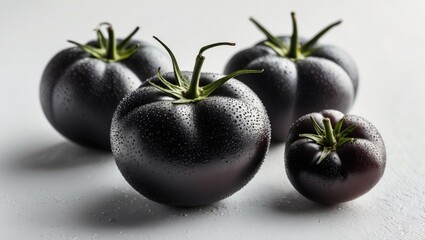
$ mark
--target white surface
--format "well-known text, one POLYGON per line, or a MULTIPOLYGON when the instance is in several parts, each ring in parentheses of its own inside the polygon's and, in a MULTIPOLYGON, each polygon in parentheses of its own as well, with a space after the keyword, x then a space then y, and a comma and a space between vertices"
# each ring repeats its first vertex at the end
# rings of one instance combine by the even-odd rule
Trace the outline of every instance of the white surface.
POLYGON ((117 1, 0 1, 1 54, 0 61, 0 127, 0 227, 1 239, 303 239, 310 237, 317 239, 425 239, 425 233, 425 139, 425 103, 423 94, 425 87, 424 55, 425 51, 425 4, 422 0, 402 1, 375 0, 371 1, 258 1, 251 3, 244 1, 134 1, 122 4, 117 1), (205 71, 220 72, 231 55, 242 48, 248 47, 264 37, 248 20, 248 16, 254 16, 274 33, 289 33, 291 29, 289 13, 292 9, 296 11, 301 35, 310 36, 327 24, 341 17, 345 22, 322 40, 346 48, 357 62, 361 76, 359 93, 352 112, 368 119, 379 129, 385 140, 388 155, 386 172, 377 186, 365 196, 351 202, 332 207, 321 207, 301 197, 288 182, 283 167, 284 145, 274 145, 256 177, 243 189, 232 196, 211 206, 198 209, 178 209, 159 205, 144 198, 131 189, 117 170, 111 155, 82 148, 68 142, 51 128, 41 110, 38 98, 38 86, 42 72, 49 59, 58 51, 70 45, 64 41, 70 39, 82 42, 93 37, 92 29, 101 21, 111 21, 120 36, 130 32, 137 24, 142 28, 136 37, 153 42, 152 35, 158 36, 173 49, 183 69, 192 69, 196 52, 203 45, 219 41, 236 41, 237 47, 221 47, 206 53, 205 71))

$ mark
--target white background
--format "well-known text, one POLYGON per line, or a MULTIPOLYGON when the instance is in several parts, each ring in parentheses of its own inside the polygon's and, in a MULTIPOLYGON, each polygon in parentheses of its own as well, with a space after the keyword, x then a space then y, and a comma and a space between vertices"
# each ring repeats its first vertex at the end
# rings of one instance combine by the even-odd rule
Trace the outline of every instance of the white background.
POLYGON ((425 123, 425 103, 423 94, 425 89, 425 2, 420 0, 400 1, 375 0, 365 1, 223 1, 89 1, 85 0, 65 1, 13 1, 1 0, 0 5, 0 196, 0 239, 298 239, 423 239, 425 235, 425 123), (119 37, 125 35, 138 25, 142 29, 135 37, 157 44, 151 36, 156 35, 174 50, 182 69, 192 70, 196 52, 201 46, 218 41, 235 41, 238 46, 217 48, 206 53, 205 71, 220 72, 233 53, 260 40, 264 37, 247 19, 252 15, 274 33, 287 34, 291 32, 290 11, 297 12, 300 34, 309 37, 329 23, 341 18, 345 22, 325 36, 322 42, 335 44, 347 50, 357 62, 360 73, 360 88, 352 112, 368 119, 380 130, 387 147, 387 170, 378 185, 365 196, 350 202, 330 207, 317 205, 301 197, 288 182, 283 167, 284 144, 273 145, 259 173, 246 187, 229 198, 207 207, 192 209, 177 209, 157 204, 144 198, 131 189, 117 170, 111 154, 97 152, 74 145, 58 134, 45 119, 39 103, 38 90, 41 74, 49 59, 60 50, 70 46, 65 40, 71 39, 82 43, 94 37, 93 29, 100 21, 112 22, 119 37))

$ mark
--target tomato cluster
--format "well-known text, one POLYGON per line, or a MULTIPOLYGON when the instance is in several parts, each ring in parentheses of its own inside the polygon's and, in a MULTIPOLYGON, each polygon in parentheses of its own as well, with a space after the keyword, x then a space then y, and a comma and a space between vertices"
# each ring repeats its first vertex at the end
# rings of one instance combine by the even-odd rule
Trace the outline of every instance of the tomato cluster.
POLYGON ((43 74, 40 87, 40 97, 42 108, 48 120, 57 131, 74 142, 90 147, 112 150, 117 165, 123 176, 134 189, 151 200, 172 206, 193 206, 209 204, 228 197, 240 189, 252 179, 265 159, 272 140, 276 142, 286 141, 285 156, 285 168, 290 181, 301 194, 314 201, 325 204, 337 203, 351 200, 370 190, 379 180, 383 174, 386 160, 385 147, 381 137, 375 128, 365 119, 352 115, 344 115, 354 102, 358 85, 358 74, 356 66, 350 56, 338 47, 318 44, 318 40, 328 31, 342 22, 333 23, 308 40, 298 36, 295 14, 292 13, 293 35, 276 37, 255 20, 250 20, 266 35, 267 39, 238 53, 229 60, 223 74, 202 72, 205 51, 214 47, 235 44, 227 42, 219 42, 202 47, 197 55, 193 71, 181 71, 173 52, 158 38, 154 37, 169 54, 171 61, 162 50, 143 41, 132 40, 137 28, 126 38, 117 40, 112 26, 105 22, 96 27, 97 41, 91 41, 84 45, 70 41, 77 46, 60 51, 48 64, 43 74), (108 32, 106 38, 101 30, 104 26, 108 32))

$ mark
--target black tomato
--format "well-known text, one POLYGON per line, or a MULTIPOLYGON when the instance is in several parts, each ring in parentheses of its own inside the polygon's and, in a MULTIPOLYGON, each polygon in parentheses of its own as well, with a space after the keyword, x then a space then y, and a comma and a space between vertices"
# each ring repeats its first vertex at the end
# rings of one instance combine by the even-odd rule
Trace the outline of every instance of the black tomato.
POLYGON ((288 178, 297 191, 311 200, 324 204, 333 204, 352 200, 364 194, 374 187, 383 175, 386 163, 386 153, 384 143, 381 136, 375 127, 364 118, 353 115, 345 115, 335 110, 326 110, 319 113, 312 113, 299 118, 290 128, 285 151, 285 165, 288 178))
POLYGON ((285 141, 291 123, 299 117, 310 112, 319 111, 325 109, 335 109, 346 113, 352 105, 355 98, 358 85, 358 73, 355 63, 348 54, 338 47, 330 45, 321 45, 317 43, 318 39, 335 26, 341 23, 341 21, 335 22, 324 29, 308 41, 302 38, 299 39, 295 16, 292 12, 293 28, 292 36, 275 37, 256 21, 251 18, 252 22, 267 36, 267 40, 261 42, 250 48, 241 51, 232 57, 223 72, 228 73, 238 69, 248 68, 253 69, 264 69, 264 73, 257 77, 246 75, 237 77, 254 91, 262 101, 266 108, 270 119, 272 130, 272 140, 280 142, 285 141))
POLYGON ((92 41, 85 45, 80 44, 70 41, 78 46, 63 50, 53 57, 48 64, 43 73, 40 86, 40 95, 41 105, 46 117, 53 127, 65 137, 81 145, 103 149, 110 150, 110 128, 113 114, 120 101, 128 94, 136 89, 148 78, 155 75, 157 68, 161 66, 166 69, 171 69, 171 63, 165 53, 160 49, 142 41, 130 40, 137 31, 138 27, 125 39, 116 41, 114 32, 110 24, 102 23, 96 30, 99 41, 92 41), (103 25, 107 25, 108 38, 105 38, 100 29, 103 25))
POLYGON ((228 43, 219 43, 206 46, 200 50, 193 72, 181 72, 171 51, 161 41, 156 38, 168 51, 174 63, 174 71, 162 75, 159 70, 157 76, 150 79, 120 103, 113 117, 111 133, 112 150, 118 167, 124 177, 133 188, 151 200, 164 204, 176 206, 195 206, 213 203, 229 196, 247 184, 259 169, 270 145, 270 125, 265 109, 258 97, 244 84, 231 78, 239 74, 262 72, 253 70, 241 70, 226 76, 210 73, 201 73, 201 67, 204 60, 202 52, 209 48, 220 45, 232 45, 228 43))

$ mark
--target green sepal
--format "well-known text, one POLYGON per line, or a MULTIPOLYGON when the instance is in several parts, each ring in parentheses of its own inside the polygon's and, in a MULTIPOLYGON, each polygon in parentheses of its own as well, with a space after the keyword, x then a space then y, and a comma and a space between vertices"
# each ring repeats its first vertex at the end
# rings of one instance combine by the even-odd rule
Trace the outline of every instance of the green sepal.
POLYGON ((116 60, 117 62, 128 58, 132 56, 137 50, 140 46, 141 45, 138 44, 134 45, 134 46, 130 48, 125 51, 121 52, 118 56, 116 60))
POLYGON ((89 45, 83 45, 74 41, 70 40, 68 40, 68 42, 76 45, 85 51, 90 54, 94 57, 99 59, 103 59, 104 55, 105 52, 106 54, 106 51, 101 51, 101 50, 89 45))
POLYGON ((336 123, 334 130, 334 134, 336 135, 340 133, 344 120, 343 117, 341 120, 336 123))
POLYGON ((329 148, 325 147, 324 147, 322 151, 318 161, 316 163, 317 165, 321 163, 333 150, 329 148))
POLYGON ((281 40, 277 37, 270 33, 268 30, 252 17, 250 19, 259 30, 266 36, 267 40, 264 44, 268 47, 275 51, 279 56, 288 58, 295 61, 302 59, 316 52, 321 47, 314 47, 320 38, 324 36, 327 32, 342 22, 343 21, 339 20, 329 25, 320 31, 305 43, 302 45, 300 45, 298 37, 298 30, 296 18, 294 12, 291 12, 292 24, 293 30, 290 41, 289 47, 281 40))
POLYGON ((310 116, 310 118, 312 122, 313 126, 315 130, 318 135, 323 136, 325 135, 325 131, 317 122, 313 116, 310 116))
POLYGON ((266 35, 267 39, 268 40, 264 42, 265 45, 269 47, 276 52, 279 56, 284 57, 285 57, 288 51, 288 48, 285 43, 278 38, 272 34, 264 27, 257 21, 253 18, 251 16, 250 21, 254 23, 254 24, 260 31, 266 35))
POLYGON ((202 54, 206 50, 217 46, 228 45, 234 46, 234 43, 226 42, 221 42, 208 45, 201 48, 196 58, 196 62, 194 68, 191 81, 185 79, 178 65, 176 58, 172 52, 164 43, 154 36, 155 39, 166 49, 170 56, 173 63, 174 74, 177 84, 174 84, 164 78, 161 74, 158 68, 157 75, 158 79, 163 83, 165 87, 160 86, 150 81, 148 82, 159 90, 177 99, 172 102, 175 104, 192 103, 200 101, 205 99, 209 96, 216 90, 230 79, 242 74, 257 73, 263 72, 263 70, 242 70, 236 71, 204 86, 199 86, 199 84, 201 73, 201 68, 205 58, 202 54))
POLYGON ((163 92, 178 98, 180 97, 176 92, 170 89, 164 88, 152 82, 153 81, 148 81, 148 83, 155 87, 163 92))
POLYGON ((311 52, 313 51, 311 51, 313 47, 323 35, 324 35, 330 30, 336 26, 342 23, 342 20, 339 20, 329 25, 323 29, 318 33, 314 36, 308 41, 301 46, 300 51, 304 53, 311 52))
POLYGON ((336 147, 339 147, 344 144, 348 142, 353 142, 356 140, 353 138, 344 138, 340 139, 337 143, 336 147))
POLYGON ((344 138, 356 128, 356 127, 357 126, 353 125, 340 132, 340 133, 338 132, 337 136, 340 138, 344 138))
POLYGON ((273 50, 279 55, 284 57, 287 53, 288 52, 287 49, 280 48, 280 47, 276 45, 269 41, 265 41, 264 44, 269 47, 273 50))
POLYGON ((303 138, 308 138, 322 145, 323 143, 323 136, 315 134, 300 134, 299 136, 303 138))
POLYGON ((347 138, 346 136, 352 132, 356 127, 354 124, 342 130, 342 126, 344 121, 344 117, 335 124, 335 128, 333 129, 329 118, 323 118, 323 127, 319 125, 316 121, 313 116, 310 116, 310 119, 315 130, 316 134, 307 133, 298 135, 302 138, 306 138, 310 139, 322 147, 322 151, 320 156, 316 164, 320 164, 330 153, 337 150, 341 146, 349 142, 353 142, 357 139, 353 138, 347 138))
POLYGON ((180 91, 184 91, 184 88, 181 87, 177 85, 175 85, 166 80, 161 74, 160 72, 160 68, 158 68, 157 75, 158 79, 169 89, 172 91, 176 91, 174 92, 180 91))
POLYGON ((132 37, 136 34, 139 29, 139 27, 136 27, 127 37, 120 42, 117 46, 118 51, 122 51, 126 48, 132 37))
POLYGON ((70 43, 74 44, 82 49, 93 57, 101 60, 107 62, 118 62, 126 59, 132 56, 138 49, 139 45, 136 45, 128 49, 126 48, 129 42, 136 32, 139 30, 139 26, 117 46, 114 32, 112 28, 112 25, 106 22, 103 22, 98 25, 95 30, 97 37, 97 41, 99 45, 99 48, 94 47, 86 44, 85 45, 78 43, 74 41, 68 40, 70 43), (107 26, 108 38, 105 37, 101 30, 103 26, 107 26))
POLYGON ((177 61, 172 51, 160 40, 155 36, 152 37, 159 42, 166 50, 169 54, 171 58, 173 65, 174 74, 179 86, 184 87, 188 87, 188 82, 184 77, 182 74, 177 61))
POLYGON ((203 91, 202 94, 206 98, 218 88, 230 79, 243 74, 260 73, 261 73, 265 70, 262 69, 260 70, 240 70, 230 73, 230 74, 215 81, 210 83, 202 88, 203 91))
POLYGON ((107 41, 104 36, 102 32, 101 32, 99 28, 96 28, 95 30, 97 34, 98 39, 98 43, 100 47, 100 49, 107 49, 107 41))

